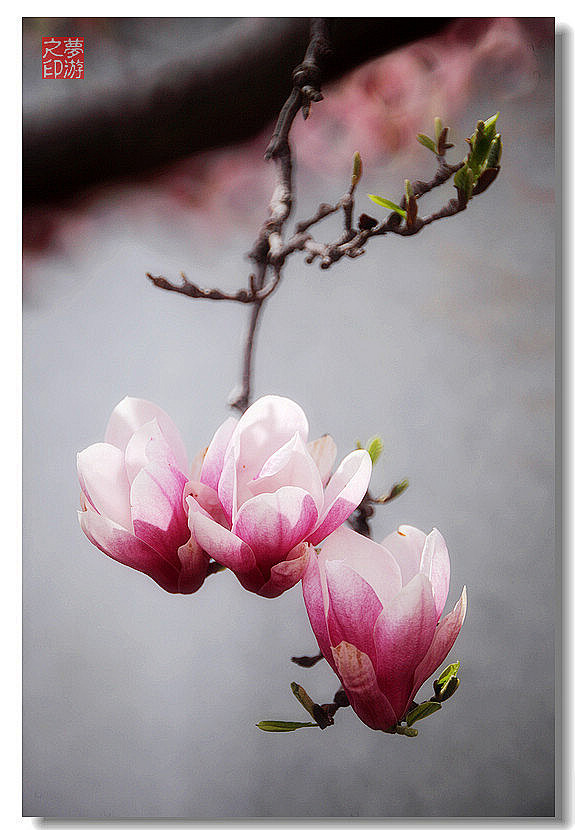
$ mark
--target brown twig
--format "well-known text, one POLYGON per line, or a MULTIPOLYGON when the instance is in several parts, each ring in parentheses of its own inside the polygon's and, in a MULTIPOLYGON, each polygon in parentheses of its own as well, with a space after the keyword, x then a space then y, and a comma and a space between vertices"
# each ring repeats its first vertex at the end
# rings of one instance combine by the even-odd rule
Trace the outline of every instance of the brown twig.
POLYGON ((301 667, 310 668, 316 665, 323 657, 323 655, 320 651, 317 655, 311 656, 292 657, 291 660, 292 662, 301 667))
MULTIPOLYGON (((257 330, 265 300, 278 288, 287 257, 296 251, 304 251, 306 263, 310 264, 319 259, 321 268, 325 270, 344 257, 355 258, 364 253, 366 244, 370 239, 391 233, 401 236, 413 236, 435 221, 454 215, 466 209, 468 200, 461 191, 444 206, 428 216, 418 217, 418 200, 432 190, 445 184, 465 163, 450 165, 445 160, 445 151, 453 145, 447 143, 447 128, 443 129, 437 145, 436 155, 438 167, 432 179, 426 182, 418 180, 410 185, 409 197, 404 194, 398 206, 406 215, 394 211, 381 222, 363 213, 354 228, 355 189, 361 176, 361 160, 358 153, 354 158, 354 170, 348 190, 334 206, 323 202, 309 219, 298 221, 291 237, 284 241, 283 232, 293 204, 293 167, 289 136, 294 119, 301 108, 304 118, 308 118, 312 102, 322 101, 320 64, 330 51, 327 22, 323 19, 314 19, 311 23, 310 41, 303 60, 292 73, 293 87, 281 110, 264 157, 274 161, 276 169, 276 184, 269 203, 268 216, 261 226, 249 256, 256 269, 249 277, 249 287, 230 292, 214 289, 204 289, 191 282, 182 274, 182 283, 175 284, 161 276, 147 275, 157 287, 195 298, 232 301, 252 305, 243 348, 241 381, 229 398, 229 405, 243 414, 250 404, 254 353, 257 330), (322 243, 314 239, 309 230, 324 219, 341 210, 344 230, 333 243, 322 243)), ((368 520, 372 513, 374 500, 367 495, 349 522, 361 533, 369 535, 368 520)))

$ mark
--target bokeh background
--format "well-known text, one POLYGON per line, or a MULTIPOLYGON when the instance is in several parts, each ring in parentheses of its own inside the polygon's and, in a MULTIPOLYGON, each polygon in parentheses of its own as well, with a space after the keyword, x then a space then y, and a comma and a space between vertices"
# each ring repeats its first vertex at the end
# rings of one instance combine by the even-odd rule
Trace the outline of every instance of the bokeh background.
MULTIPOLYGON (((271 126, 253 124, 254 136, 233 147, 209 148, 123 180, 96 183, 57 200, 40 190, 24 202, 24 814, 65 818, 466 817, 550 816, 554 815, 555 575, 554 502, 555 243, 554 230, 554 29, 552 19, 455 20, 440 33, 360 65, 325 89, 325 100, 294 128, 296 218, 311 214, 320 201, 336 201, 345 189, 354 149, 365 158, 357 208, 375 213, 366 192, 398 199, 404 179, 432 176, 432 155, 414 141, 416 132, 430 132, 436 114, 452 127, 456 159, 476 121, 499 111, 504 144, 503 169, 496 183, 463 213, 410 238, 387 237, 370 241, 364 256, 323 271, 293 255, 262 319, 255 362, 255 392, 289 395, 306 409, 313 437, 331 431, 343 456, 360 440, 381 433, 386 450, 374 473, 372 490, 384 492, 394 481, 409 477, 408 492, 376 513, 373 536, 380 539, 402 522, 443 531, 453 560, 449 608, 467 583, 470 613, 451 657, 462 662, 460 691, 410 739, 372 732, 348 709, 340 710, 333 728, 274 736, 254 728, 259 719, 304 719, 288 683, 298 680, 316 700, 330 701, 338 683, 326 664, 307 670, 291 665, 289 656, 317 651, 298 586, 272 603, 245 592, 230 572, 212 576, 195 596, 170 596, 143 575, 116 564, 90 545, 79 529, 75 453, 101 438, 112 407, 126 394, 152 399, 172 414, 193 456, 227 415, 226 400, 239 375, 239 342, 248 313, 240 305, 197 301, 159 291, 144 278, 147 270, 176 279, 181 269, 198 284, 232 289, 246 284, 249 268, 245 256, 265 215, 274 175, 261 158, 271 126)), ((265 21, 214 19, 28 19, 24 21, 24 157, 27 123, 63 106, 73 112, 81 93, 104 92, 120 79, 137 89, 155 67, 233 42, 238 26, 259 25, 265 42, 265 21), (41 81, 39 38, 60 33, 86 37, 86 81, 41 81)), ((452 196, 451 185, 427 201, 432 208, 452 196)), ((321 238, 334 238, 338 225, 326 221, 321 238)))

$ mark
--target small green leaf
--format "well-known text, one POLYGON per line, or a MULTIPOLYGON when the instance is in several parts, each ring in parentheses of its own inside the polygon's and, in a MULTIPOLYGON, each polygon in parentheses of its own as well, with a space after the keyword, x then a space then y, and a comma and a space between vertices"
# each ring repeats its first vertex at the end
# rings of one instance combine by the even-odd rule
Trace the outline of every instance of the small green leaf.
POLYGON ((395 733, 409 737, 416 737, 418 734, 418 729, 405 726, 397 725, 395 728, 395 733))
POLYGON ((353 158, 353 166, 351 182, 354 187, 360 181, 362 173, 362 162, 361 158, 360 153, 356 151, 353 158))
POLYGON ((441 118, 435 116, 434 123, 435 137, 436 143, 438 143, 443 129, 441 118))
POLYGON ((437 683, 441 686, 447 684, 452 677, 456 677, 458 673, 460 666, 460 661, 456 661, 456 662, 449 665, 441 674, 437 679, 437 683))
POLYGON ((417 134, 417 141, 425 147, 430 150, 434 153, 437 153, 437 147, 435 142, 431 138, 424 134, 417 134))
POLYGON ((398 214, 404 218, 406 218, 406 211, 390 200, 388 199, 371 194, 368 194, 368 198, 377 204, 383 207, 393 211, 398 214))
POLYGON ((409 200, 413 195, 413 189, 411 183, 409 179, 405 179, 404 181, 405 189, 406 201, 410 201, 409 200))
POLYGON ((255 725, 263 731, 272 732, 289 732, 306 727, 317 727, 318 723, 306 722, 269 721, 261 721, 255 725))
POLYGON ((367 452, 369 453, 373 466, 377 462, 381 455, 383 451, 383 442, 380 436, 374 436, 368 444, 367 448, 367 452))
POLYGON ((406 715, 406 721, 409 728, 417 721, 429 716, 440 709, 442 705, 438 702, 429 700, 424 702, 413 709, 406 715))
POLYGON ((356 449, 363 449, 363 446, 359 440, 356 440, 356 449))

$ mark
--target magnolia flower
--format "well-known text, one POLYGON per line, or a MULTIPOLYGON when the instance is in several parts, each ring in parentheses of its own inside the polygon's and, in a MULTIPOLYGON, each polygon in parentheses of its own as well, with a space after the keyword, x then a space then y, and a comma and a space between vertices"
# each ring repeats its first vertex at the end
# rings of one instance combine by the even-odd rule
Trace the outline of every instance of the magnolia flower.
POLYGON ((363 722, 373 729, 391 732, 404 717, 421 685, 443 662, 459 634, 466 612, 466 588, 452 611, 440 621, 449 589, 450 565, 445 540, 435 528, 428 536, 414 527, 400 526, 396 532, 388 536, 380 545, 346 528, 340 528, 327 539, 318 556, 311 557, 303 582, 304 599, 312 627, 322 653, 340 679, 353 708, 363 722))
POLYGON ((239 420, 229 418, 216 432, 201 464, 188 489, 189 524, 197 543, 218 562, 232 570, 246 589, 266 597, 276 597, 297 583, 307 567, 311 546, 317 544, 343 523, 357 506, 366 492, 371 472, 371 460, 366 450, 357 450, 348 455, 331 476, 336 450, 333 438, 326 436, 308 444, 308 422, 302 409, 290 399, 267 395, 255 402, 239 420))
POLYGON ((147 400, 125 397, 114 410, 109 420, 103 443, 93 444, 78 455, 78 473, 83 495, 79 520, 84 533, 92 543, 113 559, 147 574, 166 590, 173 593, 192 593, 201 586, 205 578, 209 559, 190 536, 183 496, 188 477, 186 451, 179 433, 171 418, 159 407, 147 400))

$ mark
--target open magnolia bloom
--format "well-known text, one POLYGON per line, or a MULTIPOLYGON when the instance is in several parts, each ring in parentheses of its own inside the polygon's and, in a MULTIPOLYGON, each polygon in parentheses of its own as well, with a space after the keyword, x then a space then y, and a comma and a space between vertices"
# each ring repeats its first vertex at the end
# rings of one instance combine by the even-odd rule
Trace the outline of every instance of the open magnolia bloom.
POLYGON ((202 585, 206 575, 209 559, 190 536, 183 496, 188 477, 186 451, 179 433, 171 418, 159 407, 146 400, 126 397, 114 409, 106 430, 104 442, 91 445, 78 455, 78 473, 83 495, 79 518, 82 529, 90 541, 110 557, 148 575, 167 591, 174 593, 192 593, 202 585))
POLYGON ((201 464, 187 489, 190 528, 198 544, 215 560, 233 571, 246 589, 266 597, 276 597, 297 583, 305 572, 313 545, 320 542, 347 519, 362 499, 368 487, 372 466, 369 454, 364 450, 353 451, 343 460, 332 476, 331 471, 337 453, 332 437, 326 436, 308 444, 308 422, 302 409, 290 399, 276 396, 259 398, 238 421, 230 417, 216 432, 201 464))
POLYGON ((364 723, 373 729, 391 732, 404 717, 421 685, 444 661, 459 633, 466 614, 466 588, 451 613, 440 620, 449 589, 450 567, 448 552, 443 536, 435 529, 428 535, 413 527, 402 526, 389 536, 380 545, 347 528, 339 528, 324 543, 319 554, 311 557, 303 582, 303 594, 311 625, 322 653, 340 679, 354 710, 364 723))

